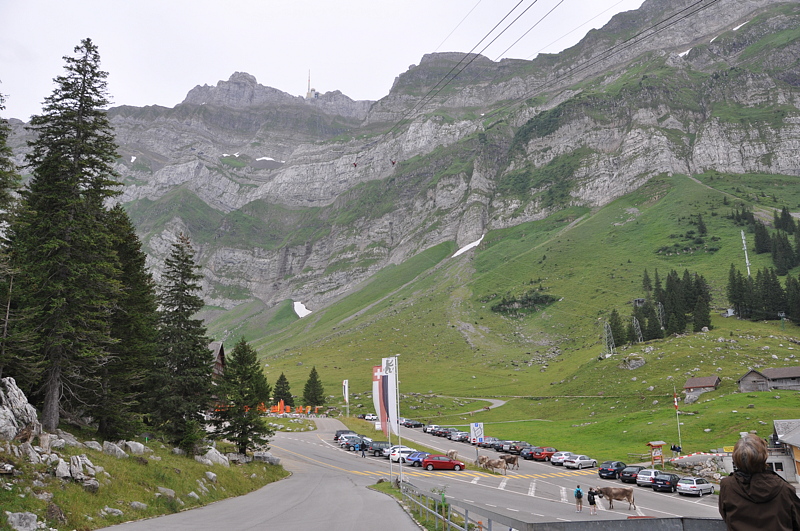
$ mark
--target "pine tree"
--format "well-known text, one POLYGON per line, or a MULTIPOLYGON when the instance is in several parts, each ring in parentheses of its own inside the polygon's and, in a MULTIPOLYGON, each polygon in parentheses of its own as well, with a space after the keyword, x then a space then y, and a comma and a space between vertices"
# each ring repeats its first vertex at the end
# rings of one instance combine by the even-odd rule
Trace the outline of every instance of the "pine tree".
MULTIPOLYGON (((14 192, 18 189, 20 180, 16 166, 11 159, 13 154, 7 143, 10 130, 7 120, 0 118, 0 234, 4 234, 8 228, 9 217, 14 201, 14 192)), ((14 353, 8 344, 8 330, 11 310, 10 305, 11 290, 13 286, 13 271, 9 263, 7 242, 4 237, 0 241, 0 298, 3 302, 2 341, 0 348, 0 379, 4 376, 4 371, 7 366, 14 365, 20 360, 19 352, 14 353)), ((4 96, 0 93, 0 111, 4 110, 4 96)))
POLYGON ((647 271, 645 268, 642 279, 642 287, 644 291, 647 298, 649 298, 652 290, 653 289, 651 280, 647 271))
POLYGON ((616 346, 620 346, 624 344, 628 341, 628 334, 620 316, 617 310, 613 309, 610 314, 608 322, 616 346))
POLYGON ((58 425, 62 408, 81 410, 96 401, 97 371, 107 359, 112 340, 108 318, 119 290, 117 261, 106 222, 103 202, 117 193, 113 188, 117 176, 112 166, 117 156, 112 129, 103 108, 109 103, 106 94, 106 72, 99 70, 99 54, 91 39, 85 39, 75 49, 76 57, 65 57, 65 74, 55 79, 56 89, 45 100, 43 113, 31 119, 30 130, 36 135, 26 159, 32 175, 27 188, 21 192, 22 206, 10 229, 14 268, 19 271, 16 296, 17 304, 27 312, 18 332, 30 334, 33 349, 43 362, 43 392, 42 423, 45 431, 54 431, 58 425))
POLYGON ((703 296, 699 296, 693 309, 692 316, 693 332, 700 332, 705 327, 711 330, 710 306, 703 296))
POLYGON ((303 396, 304 405, 314 407, 324 405, 325 401, 324 388, 320 380, 315 367, 312 367, 307 381, 304 387, 303 396))
POLYGON ((707 227, 703 219, 701 214, 698 214, 697 218, 697 222, 698 232, 700 236, 703 236, 707 235, 707 227))
POLYGON ((294 407, 294 400, 292 396, 288 380, 282 372, 275 384, 273 395, 273 403, 277 404, 283 399, 284 405, 294 407))
POLYGON ((154 282, 146 266, 146 256, 141 248, 141 244, 127 215, 121 206, 117 205, 108 213, 108 226, 114 236, 114 248, 120 261, 121 273, 119 279, 123 286, 111 315, 111 333, 116 342, 109 350, 109 357, 99 373, 101 383, 99 403, 89 411, 98 424, 98 434, 107 439, 120 439, 134 434, 141 425, 141 419, 146 410, 143 404, 145 393, 145 382, 150 378, 155 362, 156 330, 158 316, 154 282))
POLYGON ((164 282, 159 298, 160 305, 158 343, 158 358, 154 372, 152 410, 157 426, 164 430, 170 441, 191 453, 204 434, 204 412, 211 406, 212 390, 212 370, 213 362, 205 327, 201 320, 192 318, 203 306, 204 302, 198 294, 202 277, 197 271, 199 267, 194 261, 194 253, 188 237, 180 235, 165 263, 164 282))
POLYGON ((771 252, 771 239, 767 228, 761 221, 755 221, 753 225, 754 237, 754 250, 756 254, 761 254, 771 252))
POLYGON ((224 374, 218 381, 218 385, 215 391, 217 397, 215 409, 212 420, 215 435, 236 444, 239 453, 246 454, 248 449, 268 443, 274 432, 266 423, 261 415, 261 410, 269 401, 271 389, 259 364, 256 351, 242 338, 235 346, 231 356, 227 360, 224 374))

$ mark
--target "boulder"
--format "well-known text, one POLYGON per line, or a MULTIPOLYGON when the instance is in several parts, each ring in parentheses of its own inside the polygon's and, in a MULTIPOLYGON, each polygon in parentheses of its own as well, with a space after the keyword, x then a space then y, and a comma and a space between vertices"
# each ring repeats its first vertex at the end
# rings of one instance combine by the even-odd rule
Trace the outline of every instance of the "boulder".
POLYGON ((139 510, 146 510, 148 507, 148 505, 144 503, 136 501, 134 501, 129 504, 132 509, 139 510))
POLYGON ((99 442, 95 441, 87 441, 83 443, 86 447, 96 451, 103 451, 103 447, 102 446, 99 442))
POLYGON ((75 480, 81 481, 85 479, 86 477, 84 473, 82 460, 81 460, 80 456, 70 456, 69 470, 70 474, 75 480))
POLYGON ((99 491, 100 485, 99 481, 93 478, 90 478, 83 481, 82 485, 85 491, 91 493, 96 493, 99 491))
POLYGON ((124 447, 131 455, 143 455, 145 451, 145 446, 141 443, 134 441, 127 441, 124 443, 124 447))
POLYGON ((35 408, 29 403, 25 395, 16 384, 14 378, 7 377, 0 379, 0 440, 10 441, 17 437, 23 429, 28 428, 30 433, 30 437, 37 436, 43 431, 39 422, 35 408))
POLYGON ((128 454, 125 452, 115 444, 104 440, 103 447, 103 452, 108 455, 110 455, 119 458, 127 458, 128 454))
POLYGON ((191 491, 191 492, 187 494, 187 497, 191 498, 197 501, 201 500, 200 499, 199 495, 197 494, 193 491, 191 491))
POLYGON ((106 506, 100 511, 100 515, 105 517, 106 516, 110 516, 119 517, 123 516, 124 512, 120 510, 115 508, 111 508, 107 506, 106 506))
POLYGON ((253 458, 254 460, 268 463, 274 465, 280 465, 280 458, 273 456, 270 452, 264 451, 258 451, 253 453, 253 458))
POLYGON ((212 461, 202 456, 195 456, 195 460, 198 462, 207 466, 213 466, 214 464, 212 461))
POLYGON ((64 460, 59 458, 59 459, 54 472, 55 476, 59 478, 67 478, 71 477, 70 468, 68 464, 64 460))
POLYGON ((67 446, 76 447, 84 447, 83 443, 77 440, 77 438, 70 433, 57 428, 56 433, 60 440, 62 438, 67 446))
POLYGON ((228 467, 229 463, 228 459, 217 450, 215 448, 211 448, 203 457, 208 460, 215 464, 216 464, 228 467))
POLYGON ((171 489, 163 487, 157 487, 157 490, 159 494, 168 498, 173 499, 175 498, 175 491, 171 489))
POLYGON ((205 471, 205 476, 210 482, 215 483, 217 482, 217 475, 214 473, 210 471, 205 471))
POLYGON ((33 464, 38 464, 42 461, 40 456, 29 442, 24 442, 20 447, 20 451, 22 455, 26 458, 33 464))
POLYGON ((13 513, 6 511, 7 521, 9 527, 15 531, 36 531, 38 527, 37 522, 37 515, 29 512, 13 513))

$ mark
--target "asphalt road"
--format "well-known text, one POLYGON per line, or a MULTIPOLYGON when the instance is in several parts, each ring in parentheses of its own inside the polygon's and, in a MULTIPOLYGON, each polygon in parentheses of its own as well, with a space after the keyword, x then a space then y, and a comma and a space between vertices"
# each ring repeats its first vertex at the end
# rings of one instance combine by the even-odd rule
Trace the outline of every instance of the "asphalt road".
MULTIPOLYGON (((340 448, 332 441, 334 431, 345 427, 335 419, 317 419, 318 428, 315 432, 277 433, 271 444, 273 452, 293 475, 250 494, 174 515, 113 527, 124 531, 165 530, 208 531, 222 529, 233 531, 256 529, 279 530, 380 529, 384 531, 410 531, 420 529, 392 498, 365 488, 381 479, 399 475, 400 467, 383 458, 364 457, 340 448)), ((424 491, 444 488, 449 500, 457 505, 460 500, 527 521, 553 522, 625 519, 630 515, 663 517, 683 516, 719 518, 716 496, 689 498, 670 493, 653 492, 648 488, 634 486, 637 510, 628 510, 628 503, 616 502, 614 510, 608 510, 605 500, 600 502, 598 515, 590 515, 585 497, 583 512, 576 513, 572 493, 578 483, 587 491, 589 486, 622 485, 619 481, 599 479, 596 469, 572 470, 532 461, 521 461, 519 469, 511 471, 505 476, 482 471, 471 465, 476 456, 476 447, 424 434, 418 429, 401 428, 402 443, 411 446, 419 444, 444 452, 454 448, 469 467, 462 471, 428 471, 407 466, 402 467, 403 479, 424 491)), ((482 449, 481 453, 496 458, 497 452, 482 449)))

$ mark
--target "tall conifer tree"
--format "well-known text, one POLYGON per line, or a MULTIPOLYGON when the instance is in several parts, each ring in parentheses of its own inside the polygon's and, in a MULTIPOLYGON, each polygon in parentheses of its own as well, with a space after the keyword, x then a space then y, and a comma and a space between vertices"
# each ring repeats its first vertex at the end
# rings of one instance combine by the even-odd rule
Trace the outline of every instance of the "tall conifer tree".
POLYGON ((307 381, 304 387, 303 396, 304 405, 314 407, 324 405, 325 401, 324 388, 315 367, 312 367, 307 381))
POLYGON ((244 454, 251 448, 268 443, 274 432, 266 423, 262 417, 261 408, 267 404, 271 393, 271 389, 258 362, 256 351, 242 338, 235 346, 231 355, 227 360, 224 374, 218 381, 218 385, 215 391, 216 396, 215 409, 212 421, 216 435, 235 444, 239 453, 244 454))
POLYGON ((23 327, 32 334, 33 349, 44 364, 42 386, 43 392, 42 423, 45 430, 52 431, 58 426, 61 410, 71 405, 82 409, 91 403, 98 383, 96 376, 113 343, 107 318, 119 289, 117 264, 102 202, 113 195, 117 176, 112 167, 117 155, 112 129, 103 108, 108 105, 106 82, 107 73, 101 70, 98 49, 88 38, 75 48, 75 57, 65 57, 65 74, 55 79, 56 89, 45 100, 42 114, 32 118, 30 128, 36 136, 29 144, 31 150, 26 158, 32 177, 27 188, 21 192, 23 206, 11 229, 14 265, 19 272, 19 304, 29 312, 23 327))
POLYGON ((275 384, 273 395, 273 403, 278 404, 282 400, 284 401, 284 405, 294 407, 294 400, 291 391, 289 382, 284 373, 282 372, 275 384))

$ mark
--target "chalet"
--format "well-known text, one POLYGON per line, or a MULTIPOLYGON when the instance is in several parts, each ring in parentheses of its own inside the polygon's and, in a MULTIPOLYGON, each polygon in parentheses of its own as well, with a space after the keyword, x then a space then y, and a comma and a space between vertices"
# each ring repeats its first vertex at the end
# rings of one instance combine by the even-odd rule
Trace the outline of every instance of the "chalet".
POLYGON ((721 381, 718 376, 709 376, 707 377, 698 377, 688 378, 682 389, 688 393, 700 393, 715 390, 720 385, 721 381))
POLYGON ((775 389, 800 390, 800 365, 795 367, 773 368, 758 370, 753 369, 749 371, 737 381, 740 392, 767 391, 775 389))
POLYGON ((777 473, 789 481, 795 481, 797 476, 800 476, 800 419, 794 419, 790 420, 773 420, 774 433, 770 442, 770 454, 774 453, 772 447, 784 449, 787 463, 773 464, 772 467, 777 473))
POLYGON ((214 364, 212 371, 213 378, 220 378, 224 373, 226 361, 225 360, 225 353, 223 343, 220 341, 214 341, 207 346, 212 353, 214 364))

